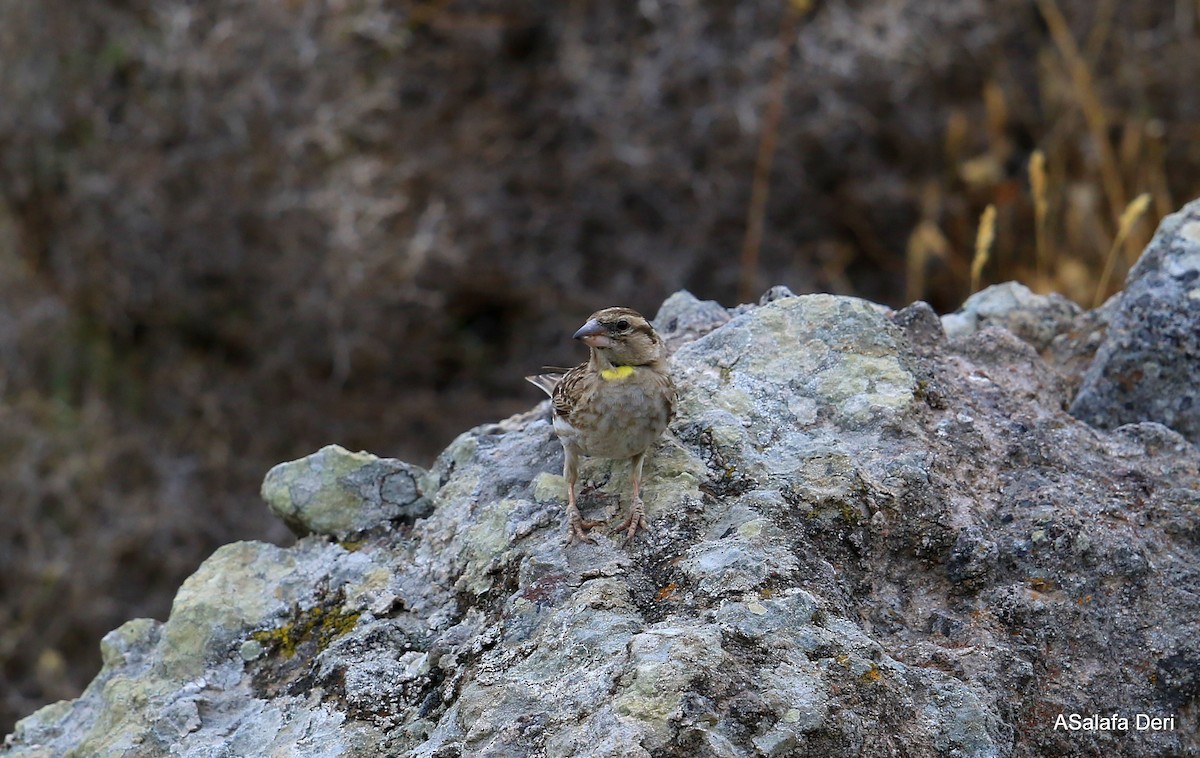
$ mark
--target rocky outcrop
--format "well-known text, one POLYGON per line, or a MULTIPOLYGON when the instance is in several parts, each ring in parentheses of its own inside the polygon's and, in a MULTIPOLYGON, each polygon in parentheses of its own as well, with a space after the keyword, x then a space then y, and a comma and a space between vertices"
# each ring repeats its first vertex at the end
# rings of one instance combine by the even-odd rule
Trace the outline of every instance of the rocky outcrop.
MULTIPOLYGON (((133 620, 104 638, 104 669, 80 699, 47 707, 19 723, 5 752, 12 756, 89 755, 513 756, 1146 755, 1200 751, 1195 712, 1200 682, 1200 456, 1183 435, 1154 420, 1135 419, 1106 432, 1070 415, 1072 378, 1039 357, 1085 317, 1053 303, 1054 318, 1019 317, 1029 298, 1014 296, 948 337, 935 313, 921 302, 895 313, 858 299, 775 291, 760 304, 727 311, 680 292, 667 302, 655 321, 675 348, 671 367, 680 390, 679 415, 647 464, 644 495, 651 527, 626 549, 616 539, 566 546, 560 456, 545 407, 462 434, 428 471, 330 447, 269 476, 263 488, 274 509, 307 535, 290 548, 243 542, 221 548, 181 587, 168 621, 133 620), (998 324, 1036 324, 1031 344, 998 324)), ((587 516, 614 516, 627 483, 623 463, 590 461, 580 501, 587 516)), ((1127 347, 1099 351, 1093 370, 1127 347)))
POLYGON ((1127 277, 1125 287, 1115 307, 1105 337, 1073 403, 1071 413, 1106 430, 1141 420, 1157 421, 1174 428, 1194 443, 1200 443, 1200 296, 1200 202, 1193 202, 1182 210, 1164 219, 1151 243, 1127 277))

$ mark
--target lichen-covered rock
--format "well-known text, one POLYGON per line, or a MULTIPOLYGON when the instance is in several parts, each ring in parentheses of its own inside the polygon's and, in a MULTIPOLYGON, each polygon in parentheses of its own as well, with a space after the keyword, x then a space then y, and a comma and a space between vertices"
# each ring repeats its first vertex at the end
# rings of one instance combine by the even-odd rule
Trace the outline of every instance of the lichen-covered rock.
POLYGON ((311 533, 335 536, 342 539, 391 521, 411 522, 428 514, 431 506, 423 491, 426 472, 419 467, 399 460, 380 458, 365 452, 353 453, 337 445, 330 445, 305 458, 275 465, 265 477, 261 492, 270 509, 301 537, 311 533))
POLYGON ((1130 271, 1104 337, 1070 410, 1075 416, 1107 430, 1130 422, 1156 421, 1174 429, 1195 443, 1200 443, 1200 241, 1200 199, 1164 219, 1142 257, 1130 271))
POLYGON ((294 756, 376 755, 374 734, 348 721, 344 712, 301 691, 288 692, 288 682, 308 673, 314 656, 358 624, 363 597, 372 597, 372 570, 380 568, 367 556, 325 542, 303 541, 289 550, 258 543, 237 543, 220 548, 180 589, 167 622, 137 619, 108 634, 102 643, 103 669, 72 709, 58 703, 17 724, 14 755, 107 757, 168 755, 179 749, 186 755, 268 755, 285 748, 294 756), (260 641, 261 654, 246 661, 248 643, 260 641))
MULTIPOLYGON (((929 307, 918 303, 894 315, 861 300, 823 295, 777 297, 721 314, 683 292, 659 312, 682 338, 671 362, 680 393, 677 418, 646 464, 643 490, 651 527, 628 548, 603 537, 594 544, 565 545, 561 454, 544 407, 461 435, 418 481, 431 510, 337 543, 315 534, 286 549, 243 543, 221 549, 183 586, 168 622, 134 621, 105 638, 105 668, 81 699, 48 707, 20 722, 7 750, 12 756, 121 755, 528 756, 1136 755, 1200 750, 1194 711, 1200 687, 1200 459, 1194 446, 1158 423, 1098 431, 1065 413, 1069 382, 1010 331, 990 326, 947 340, 929 307), (1173 717, 1173 730, 1073 732, 1056 727, 1056 717, 1096 713, 1173 717)), ((304 464, 266 485, 346 509, 375 490, 345 487, 321 465, 304 464)), ((628 486, 624 462, 588 460, 580 500, 586 516, 614 518, 628 486)))

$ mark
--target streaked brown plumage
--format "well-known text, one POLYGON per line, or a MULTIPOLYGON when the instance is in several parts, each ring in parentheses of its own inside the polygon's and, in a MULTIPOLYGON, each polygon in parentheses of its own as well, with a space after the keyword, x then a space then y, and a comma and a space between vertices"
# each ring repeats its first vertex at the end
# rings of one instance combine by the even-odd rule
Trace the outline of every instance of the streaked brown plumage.
POLYGON ((647 527, 640 491, 641 473, 646 454, 673 417, 676 391, 666 367, 667 352, 662 340, 645 318, 629 308, 612 307, 598 311, 573 335, 589 346, 590 360, 566 372, 525 377, 552 397, 554 428, 564 448, 564 476, 567 480, 569 541, 593 541, 587 530, 604 522, 584 521, 575 502, 580 456, 631 460, 632 498, 629 516, 619 528, 630 541, 639 527, 647 527))

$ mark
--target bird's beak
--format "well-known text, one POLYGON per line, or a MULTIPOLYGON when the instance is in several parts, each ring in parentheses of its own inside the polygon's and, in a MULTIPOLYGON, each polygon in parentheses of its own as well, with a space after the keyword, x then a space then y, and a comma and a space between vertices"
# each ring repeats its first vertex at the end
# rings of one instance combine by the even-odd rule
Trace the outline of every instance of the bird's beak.
POLYGON ((613 341, 607 335, 607 329, 600 324, 597 320, 593 319, 586 323, 574 334, 574 338, 582 341, 592 348, 597 348, 610 347, 613 341))

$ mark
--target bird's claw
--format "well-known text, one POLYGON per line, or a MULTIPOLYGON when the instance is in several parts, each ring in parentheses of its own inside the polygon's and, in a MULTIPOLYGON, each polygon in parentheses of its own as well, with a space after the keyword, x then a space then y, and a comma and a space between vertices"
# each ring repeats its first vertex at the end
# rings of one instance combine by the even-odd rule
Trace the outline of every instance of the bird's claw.
POLYGON ((570 522, 568 530, 568 545, 572 545, 578 542, 585 542, 595 544, 595 537, 589 533, 589 530, 601 525, 606 522, 599 520, 587 520, 580 518, 579 520, 570 522))
POLYGON ((616 530, 617 533, 625 532, 624 546, 629 546, 632 542, 639 528, 648 529, 648 525, 644 510, 644 506, 639 498, 632 502, 629 515, 616 530))

